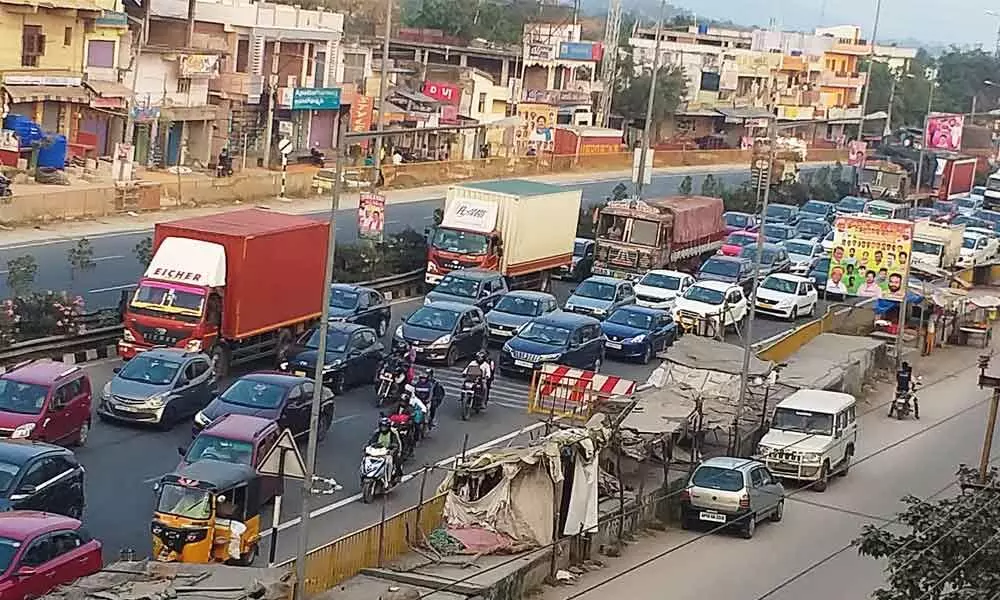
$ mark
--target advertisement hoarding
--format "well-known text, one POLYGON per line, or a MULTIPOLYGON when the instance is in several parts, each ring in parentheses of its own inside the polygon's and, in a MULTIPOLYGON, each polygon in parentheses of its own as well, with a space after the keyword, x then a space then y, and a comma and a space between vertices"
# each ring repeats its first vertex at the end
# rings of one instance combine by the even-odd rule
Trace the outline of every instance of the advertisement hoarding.
POLYGON ((290 106, 292 110, 339 110, 341 105, 341 88, 294 88, 292 92, 290 106))
POLYGON ((849 153, 848 164, 855 167, 863 168, 866 157, 867 143, 863 141, 852 141, 848 143, 848 149, 849 153))
POLYGON ((383 236, 384 222, 385 196, 379 194, 366 192, 360 194, 358 213, 358 234, 360 238, 381 241, 383 236))
POLYGON ((602 44, 591 42, 560 42, 559 47, 558 58, 562 60, 596 61, 600 61, 602 57, 602 44))
POLYGON ((456 105, 460 103, 461 99, 461 90, 459 86, 447 82, 429 81, 424 81, 422 87, 421 92, 425 95, 433 99, 446 104, 456 105))
POLYGON ((885 299, 901 301, 907 287, 907 283, 913 233, 913 224, 908 221, 860 217, 837 217, 834 226, 834 238, 826 287, 827 293, 885 299))
POLYGON ((932 113, 927 119, 924 144, 927 149, 943 150, 956 152, 960 151, 964 124, 964 115, 958 114, 932 113))

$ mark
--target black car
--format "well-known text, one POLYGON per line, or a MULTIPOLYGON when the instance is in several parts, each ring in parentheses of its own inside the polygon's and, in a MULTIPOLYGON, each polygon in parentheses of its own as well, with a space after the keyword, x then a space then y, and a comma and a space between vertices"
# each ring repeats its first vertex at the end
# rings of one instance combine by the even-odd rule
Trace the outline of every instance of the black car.
POLYGON ((100 419, 141 423, 154 423, 164 428, 169 428, 181 420, 192 416, 210 403, 217 381, 208 355, 171 348, 155 348, 140 354, 115 371, 115 375, 103 390, 97 411, 100 419))
POLYGON ((379 291, 361 286, 346 284, 332 284, 330 291, 329 312, 331 321, 343 321, 365 325, 372 328, 376 331, 379 338, 386 334, 391 318, 391 308, 384 296, 379 291))
MULTIPOLYGON (((791 264, 787 250, 781 245, 770 243, 764 243, 761 254, 761 261, 759 275, 761 279, 773 273, 786 272, 790 270, 791 264)), ((756 243, 745 247, 741 251, 740 258, 744 258, 751 261, 751 266, 756 260, 758 246, 756 243)), ((751 267, 751 274, 753 270, 751 267)))
POLYGON ((80 520, 85 508, 84 481, 84 470, 70 450, 41 442, 21 440, 0 441, 0 511, 29 510, 61 514, 80 520))
MULTIPOLYGON (((234 381, 204 409, 195 415, 193 432, 196 436, 206 425, 228 414, 243 414, 277 421, 281 428, 288 428, 296 438, 308 433, 312 401, 315 389, 313 380, 281 372, 265 371, 246 375, 234 381)), ((324 386, 322 392, 319 432, 320 439, 324 438, 332 422, 334 406, 334 393, 324 386)))
MULTIPOLYGON (((326 358, 323 362, 323 380, 336 394, 340 394, 348 387, 360 384, 374 382, 384 355, 384 348, 375 329, 363 325, 348 323, 330 323, 327 331, 326 358)), ((321 333, 317 327, 306 332, 296 343, 289 355, 289 360, 280 365, 281 371, 290 372, 296 376, 310 378, 314 376, 321 333)))
POLYGON ((722 256, 715 255, 711 257, 702 264, 696 275, 697 281, 718 281, 735 284, 742 286, 746 292, 753 286, 753 261, 747 258, 722 256))
POLYGON ((474 305, 454 302, 432 302, 424 305, 404 320, 394 333, 393 344, 397 345, 405 342, 414 348, 418 359, 430 361, 443 361, 450 366, 455 364, 460 358, 472 355, 487 346, 487 331, 485 319, 481 310, 474 305))
POLYGON ((454 270, 447 274, 425 297, 425 305, 434 302, 451 302, 476 305, 485 312, 489 311, 501 297, 509 291, 506 280, 499 272, 478 268, 454 270))

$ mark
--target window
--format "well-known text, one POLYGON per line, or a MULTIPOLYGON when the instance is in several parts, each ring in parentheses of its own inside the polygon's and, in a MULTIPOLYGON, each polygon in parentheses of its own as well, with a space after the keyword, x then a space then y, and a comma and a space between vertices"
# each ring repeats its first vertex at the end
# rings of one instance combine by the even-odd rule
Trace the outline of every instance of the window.
POLYGON ((478 105, 478 109, 477 109, 479 113, 486 113, 486 105, 487 93, 483 92, 479 94, 478 105))
POLYGON ((42 27, 33 25, 24 25, 22 33, 22 56, 21 65, 28 67, 39 67, 39 57, 44 56, 45 42, 45 37, 42 31, 42 27))
POLYGON ((28 469, 23 478, 18 489, 22 490, 27 486, 37 487, 49 479, 50 465, 51 459, 43 458, 33 463, 28 469))
POLYGON ((756 487, 763 485, 764 481, 763 475, 760 468, 755 468, 750 473, 752 485, 756 487))
POLYGON ((21 566, 38 567, 44 564, 56 556, 54 543, 51 535, 45 535, 34 540, 26 551, 20 562, 21 566))
POLYGON ((111 40, 102 40, 96 39, 88 41, 87 54, 87 66, 102 68, 114 68, 115 41, 111 40))
POLYGON ((64 46, 71 46, 73 39, 73 27, 64 27, 64 40, 63 42, 64 46))
POLYGON ((249 73, 249 66, 250 44, 249 39, 240 39, 238 42, 236 58, 235 71, 239 73, 249 73))
POLYGON ((856 419, 856 410, 854 406, 851 406, 848 410, 848 422, 850 423, 854 423, 856 419))
POLYGON ((473 325, 478 325, 482 323, 483 319, 479 311, 471 311, 468 315, 473 325))
POLYGON ((182 78, 177 80, 177 93, 190 93, 191 89, 191 80, 186 78, 182 78))
POLYGON ((52 533, 50 537, 53 544, 54 558, 70 552, 82 546, 84 542, 78 534, 74 531, 61 531, 52 533))

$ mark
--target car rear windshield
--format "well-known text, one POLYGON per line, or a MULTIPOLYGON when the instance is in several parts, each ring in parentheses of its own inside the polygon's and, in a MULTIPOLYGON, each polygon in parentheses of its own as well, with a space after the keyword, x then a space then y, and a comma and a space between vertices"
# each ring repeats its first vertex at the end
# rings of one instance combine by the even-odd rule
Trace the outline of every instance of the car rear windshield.
POLYGON ((542 311, 542 305, 538 300, 517 296, 508 295, 501 298, 494 310, 499 312, 521 316, 527 316, 532 317, 540 315, 542 311))
POLYGON ((548 345, 563 347, 567 345, 569 338, 572 333, 570 329, 536 322, 531 322, 519 333, 517 337, 523 340, 535 342, 548 345))
POLYGON ((231 463, 251 466, 253 454, 253 444, 249 442, 234 440, 216 436, 201 434, 195 439, 186 455, 186 461, 193 462, 203 459, 211 459, 231 463))
POLYGON ((220 397, 226 403, 255 408, 269 409, 276 408, 280 405, 286 393, 286 388, 282 386, 255 380, 241 379, 230 385, 220 397))
POLYGON ((733 227, 746 227, 749 215, 740 213, 725 213, 724 215, 725 225, 733 227))
POLYGON ((740 272, 740 265, 738 262, 723 260, 716 260, 710 259, 704 263, 700 269, 702 273, 707 274, 730 277, 738 277, 740 272))
POLYGON ((813 254, 815 246, 811 242, 790 241, 785 243, 785 248, 789 253, 799 255, 810 256, 813 254))
POLYGON ((181 367, 181 363, 140 355, 127 362, 117 376, 121 379, 155 385, 166 385, 172 382, 181 367))
POLYGON ((626 326, 631 328, 647 330, 652 328, 652 315, 641 313, 632 310, 624 309, 618 309, 607 318, 607 322, 626 326))
POLYGON ((739 471, 719 467, 709 466, 702 466, 696 470, 692 480, 694 486, 703 488, 712 489, 730 492, 736 492, 742 490, 744 486, 743 474, 739 471))
POLYGON ((468 279, 458 276, 449 275, 444 277, 434 289, 434 291, 449 295, 470 298, 475 298, 479 290, 479 280, 468 279))
POLYGON ((12 463, 0 461, 0 493, 4 493, 7 492, 20 471, 20 465, 12 463))
POLYGON ((9 380, 0 380, 0 412, 4 412, 35 415, 40 414, 44 406, 48 393, 48 387, 40 385, 25 383, 9 380))
POLYGON ((352 309, 356 307, 358 302, 358 293, 342 289, 331 289, 330 306, 335 308, 348 309, 352 309))
POLYGON ((585 281, 572 293, 577 296, 601 300, 614 300, 616 289, 614 285, 592 281, 585 281))
MULTIPOLYGON (((341 353, 345 352, 349 339, 349 334, 342 331, 338 331, 328 330, 326 352, 341 353)), ((320 333, 319 329, 315 329, 305 335, 300 343, 306 348, 315 350, 319 348, 320 337, 320 333)))
POLYGON ((638 285, 643 285, 662 289, 673 290, 679 290, 681 283, 681 279, 675 276, 651 272, 643 276, 638 285))
POLYGON ((410 316, 406 321, 407 325, 449 332, 453 330, 460 315, 453 311, 446 310, 425 306, 419 309, 410 316))
POLYGON ((0 573, 5 572, 9 568, 21 545, 21 542, 13 539, 0 537, 0 573))

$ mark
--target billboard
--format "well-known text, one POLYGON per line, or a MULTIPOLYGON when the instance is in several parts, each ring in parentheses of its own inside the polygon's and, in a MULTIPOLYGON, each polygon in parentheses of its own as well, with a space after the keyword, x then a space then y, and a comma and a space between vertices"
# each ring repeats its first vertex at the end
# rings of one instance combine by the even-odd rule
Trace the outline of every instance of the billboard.
POLYGON ((460 103, 462 95, 461 88, 457 85, 451 83, 435 81, 424 81, 422 87, 421 92, 427 96, 437 101, 447 104, 456 105, 460 103))
POLYGON ((596 62, 602 60, 603 51, 603 47, 601 43, 593 42, 560 42, 558 54, 558 58, 562 60, 594 61, 596 62))
POLYGON ((550 151, 553 140, 553 128, 556 124, 557 108, 553 105, 530 103, 519 103, 517 107, 518 114, 524 122, 518 130, 517 135, 521 144, 531 144, 535 146, 536 151, 550 151))
POLYGON ((932 113, 927 119, 924 143, 925 148, 957 152, 960 151, 964 125, 964 114, 932 113))
POLYGON ((863 168, 865 162, 867 151, 867 143, 863 141, 852 141, 848 143, 848 153, 849 151, 848 165, 856 167, 863 168))
POLYGON ((382 241, 384 225, 385 196, 373 193, 360 193, 358 213, 358 238, 382 241))
POLYGON ((914 224, 908 221, 860 217, 837 217, 834 226, 834 239, 826 288, 827 293, 902 301, 906 289, 914 224))

